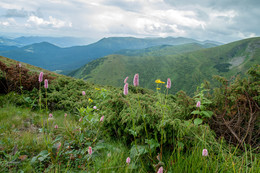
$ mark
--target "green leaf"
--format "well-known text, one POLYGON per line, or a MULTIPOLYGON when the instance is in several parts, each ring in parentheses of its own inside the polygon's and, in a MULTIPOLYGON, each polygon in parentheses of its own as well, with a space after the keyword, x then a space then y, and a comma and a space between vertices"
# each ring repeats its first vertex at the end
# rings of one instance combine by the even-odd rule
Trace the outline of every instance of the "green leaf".
POLYGON ((197 117, 194 121, 194 124, 197 125, 201 124, 203 121, 202 119, 198 118, 197 117))
POLYGON ((201 111, 201 115, 205 116, 209 118, 213 115, 213 112, 211 111, 201 111))
POLYGON ((150 145, 151 150, 155 148, 155 149, 161 145, 154 139, 149 139, 151 140, 146 139, 145 142, 150 145))
POLYGON ((198 110, 193 111, 191 114, 199 114, 200 116, 200 111, 198 110))

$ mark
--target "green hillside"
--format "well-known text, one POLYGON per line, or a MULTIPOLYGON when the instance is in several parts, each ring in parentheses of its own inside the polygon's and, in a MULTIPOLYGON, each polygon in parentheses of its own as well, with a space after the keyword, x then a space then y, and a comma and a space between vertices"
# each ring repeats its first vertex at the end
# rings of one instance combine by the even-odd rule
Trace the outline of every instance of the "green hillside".
POLYGON ((126 76, 133 77, 135 73, 139 73, 140 77, 140 85, 147 88, 154 89, 156 88, 154 81, 156 79, 160 79, 164 81, 168 78, 171 78, 174 86, 173 92, 176 92, 180 90, 185 90, 188 94, 192 94, 195 91, 197 86, 205 80, 212 82, 213 86, 212 75, 219 75, 229 77, 240 74, 244 75, 247 70, 254 64, 260 64, 260 37, 242 40, 216 47, 193 51, 191 52, 178 54, 174 53, 174 47, 170 48, 171 47, 162 48, 161 51, 157 49, 156 50, 144 53, 144 51, 139 54, 132 53, 129 51, 124 55, 118 55, 116 54, 108 56, 92 61, 69 75, 99 84, 103 84, 115 86, 123 86, 123 81, 126 76))

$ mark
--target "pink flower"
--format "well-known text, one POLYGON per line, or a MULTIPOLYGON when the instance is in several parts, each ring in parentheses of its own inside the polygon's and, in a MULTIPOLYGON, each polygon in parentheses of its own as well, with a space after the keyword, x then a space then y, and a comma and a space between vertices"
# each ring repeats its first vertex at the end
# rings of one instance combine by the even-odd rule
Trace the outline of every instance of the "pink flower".
POLYGON ((125 83, 124 88, 124 95, 127 95, 128 93, 128 83, 125 83))
POLYGON ((139 86, 139 75, 137 74, 135 74, 133 81, 134 86, 139 86))
POLYGON ((56 129, 58 129, 58 125, 57 124, 53 127, 56 129))
POLYGON ((100 119, 100 123, 101 122, 104 120, 104 116, 103 115, 100 119))
POLYGON ((67 113, 65 113, 64 117, 66 118, 67 117, 67 113))
POLYGON ((85 91, 82 91, 82 94, 83 96, 86 95, 85 91))
POLYGON ((50 113, 49 116, 49 118, 53 118, 53 114, 50 113))
POLYGON ((44 86, 47 90, 48 86, 48 80, 46 78, 44 81, 44 86))
POLYGON ((171 82, 170 78, 168 78, 167 83, 167 88, 170 89, 171 87, 171 82))
POLYGON ((196 107, 200 107, 201 103, 199 100, 196 105, 196 107))
POLYGON ((39 77, 39 82, 42 82, 43 80, 43 72, 40 72, 39 77))
POLYGON ((162 166, 158 169, 157 173, 163 173, 163 167, 162 166))
POLYGON ((80 123, 82 120, 82 116, 79 120, 80 123))
POLYGON ((208 152, 207 149, 203 149, 202 154, 202 156, 208 156, 208 152))
POLYGON ((126 77, 124 81, 124 83, 127 83, 128 77, 126 77))
POLYGON ((19 66, 21 69, 22 66, 19 62, 19 66))
POLYGON ((129 156, 128 158, 127 156, 126 162, 129 166, 131 160, 129 156))
POLYGON ((93 106, 93 109, 97 109, 97 107, 95 106, 93 106))
POLYGON ((92 155, 92 149, 89 145, 88 151, 89 155, 92 155))

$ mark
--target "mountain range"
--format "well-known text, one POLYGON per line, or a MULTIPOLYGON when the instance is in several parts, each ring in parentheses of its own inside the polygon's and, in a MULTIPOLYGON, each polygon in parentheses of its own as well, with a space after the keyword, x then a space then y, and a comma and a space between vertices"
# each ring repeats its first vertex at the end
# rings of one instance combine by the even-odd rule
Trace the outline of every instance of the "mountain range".
MULTIPOLYGON (((116 53, 122 50, 132 50, 143 49, 155 46, 168 45, 180 45, 190 43, 196 43, 206 47, 210 46, 210 47, 219 45, 220 43, 212 41, 198 41, 193 39, 180 37, 178 38, 169 37, 163 38, 145 38, 123 37, 110 37, 108 38, 104 38, 94 43, 88 45, 82 46, 75 46, 63 48, 57 46, 47 42, 36 43, 20 47, 15 47, 15 44, 11 44, 14 40, 8 40, 0 45, 0 55, 37 66, 53 71, 59 70, 64 71, 69 71, 74 70, 93 60, 107 55, 116 53)), ((18 40, 23 40, 26 38, 21 38, 18 40)), ((29 39, 28 43, 32 39, 29 39)))
POLYGON ((135 73, 139 73, 140 79, 140 86, 147 88, 154 89, 158 87, 155 83, 156 78, 166 82, 167 78, 171 78, 173 85, 172 93, 176 92, 180 90, 184 90, 191 96, 196 89, 204 80, 208 80, 212 85, 216 85, 216 81, 212 79, 212 75, 220 75, 228 78, 234 75, 244 75, 249 68, 255 64, 260 64, 260 37, 257 37, 238 41, 215 47, 207 48, 196 43, 176 46, 159 46, 145 49, 121 51, 121 55, 117 54, 109 55, 95 60, 76 70, 69 74, 71 76, 99 84, 117 86, 123 87, 125 77, 133 77, 135 73))

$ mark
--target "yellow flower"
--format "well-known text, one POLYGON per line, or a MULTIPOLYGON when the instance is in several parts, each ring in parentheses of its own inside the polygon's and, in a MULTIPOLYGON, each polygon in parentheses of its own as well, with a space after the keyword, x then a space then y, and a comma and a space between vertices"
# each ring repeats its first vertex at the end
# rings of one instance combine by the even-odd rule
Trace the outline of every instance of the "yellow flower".
POLYGON ((155 89, 160 90, 162 88, 157 88, 155 89))
POLYGON ((88 98, 89 102, 93 102, 93 101, 90 97, 89 100, 88 98))
POLYGON ((160 84, 160 83, 164 84, 166 82, 164 82, 159 79, 158 79, 154 81, 156 82, 154 83, 160 84))
POLYGON ((95 90, 101 90, 99 88, 95 88, 95 90))

